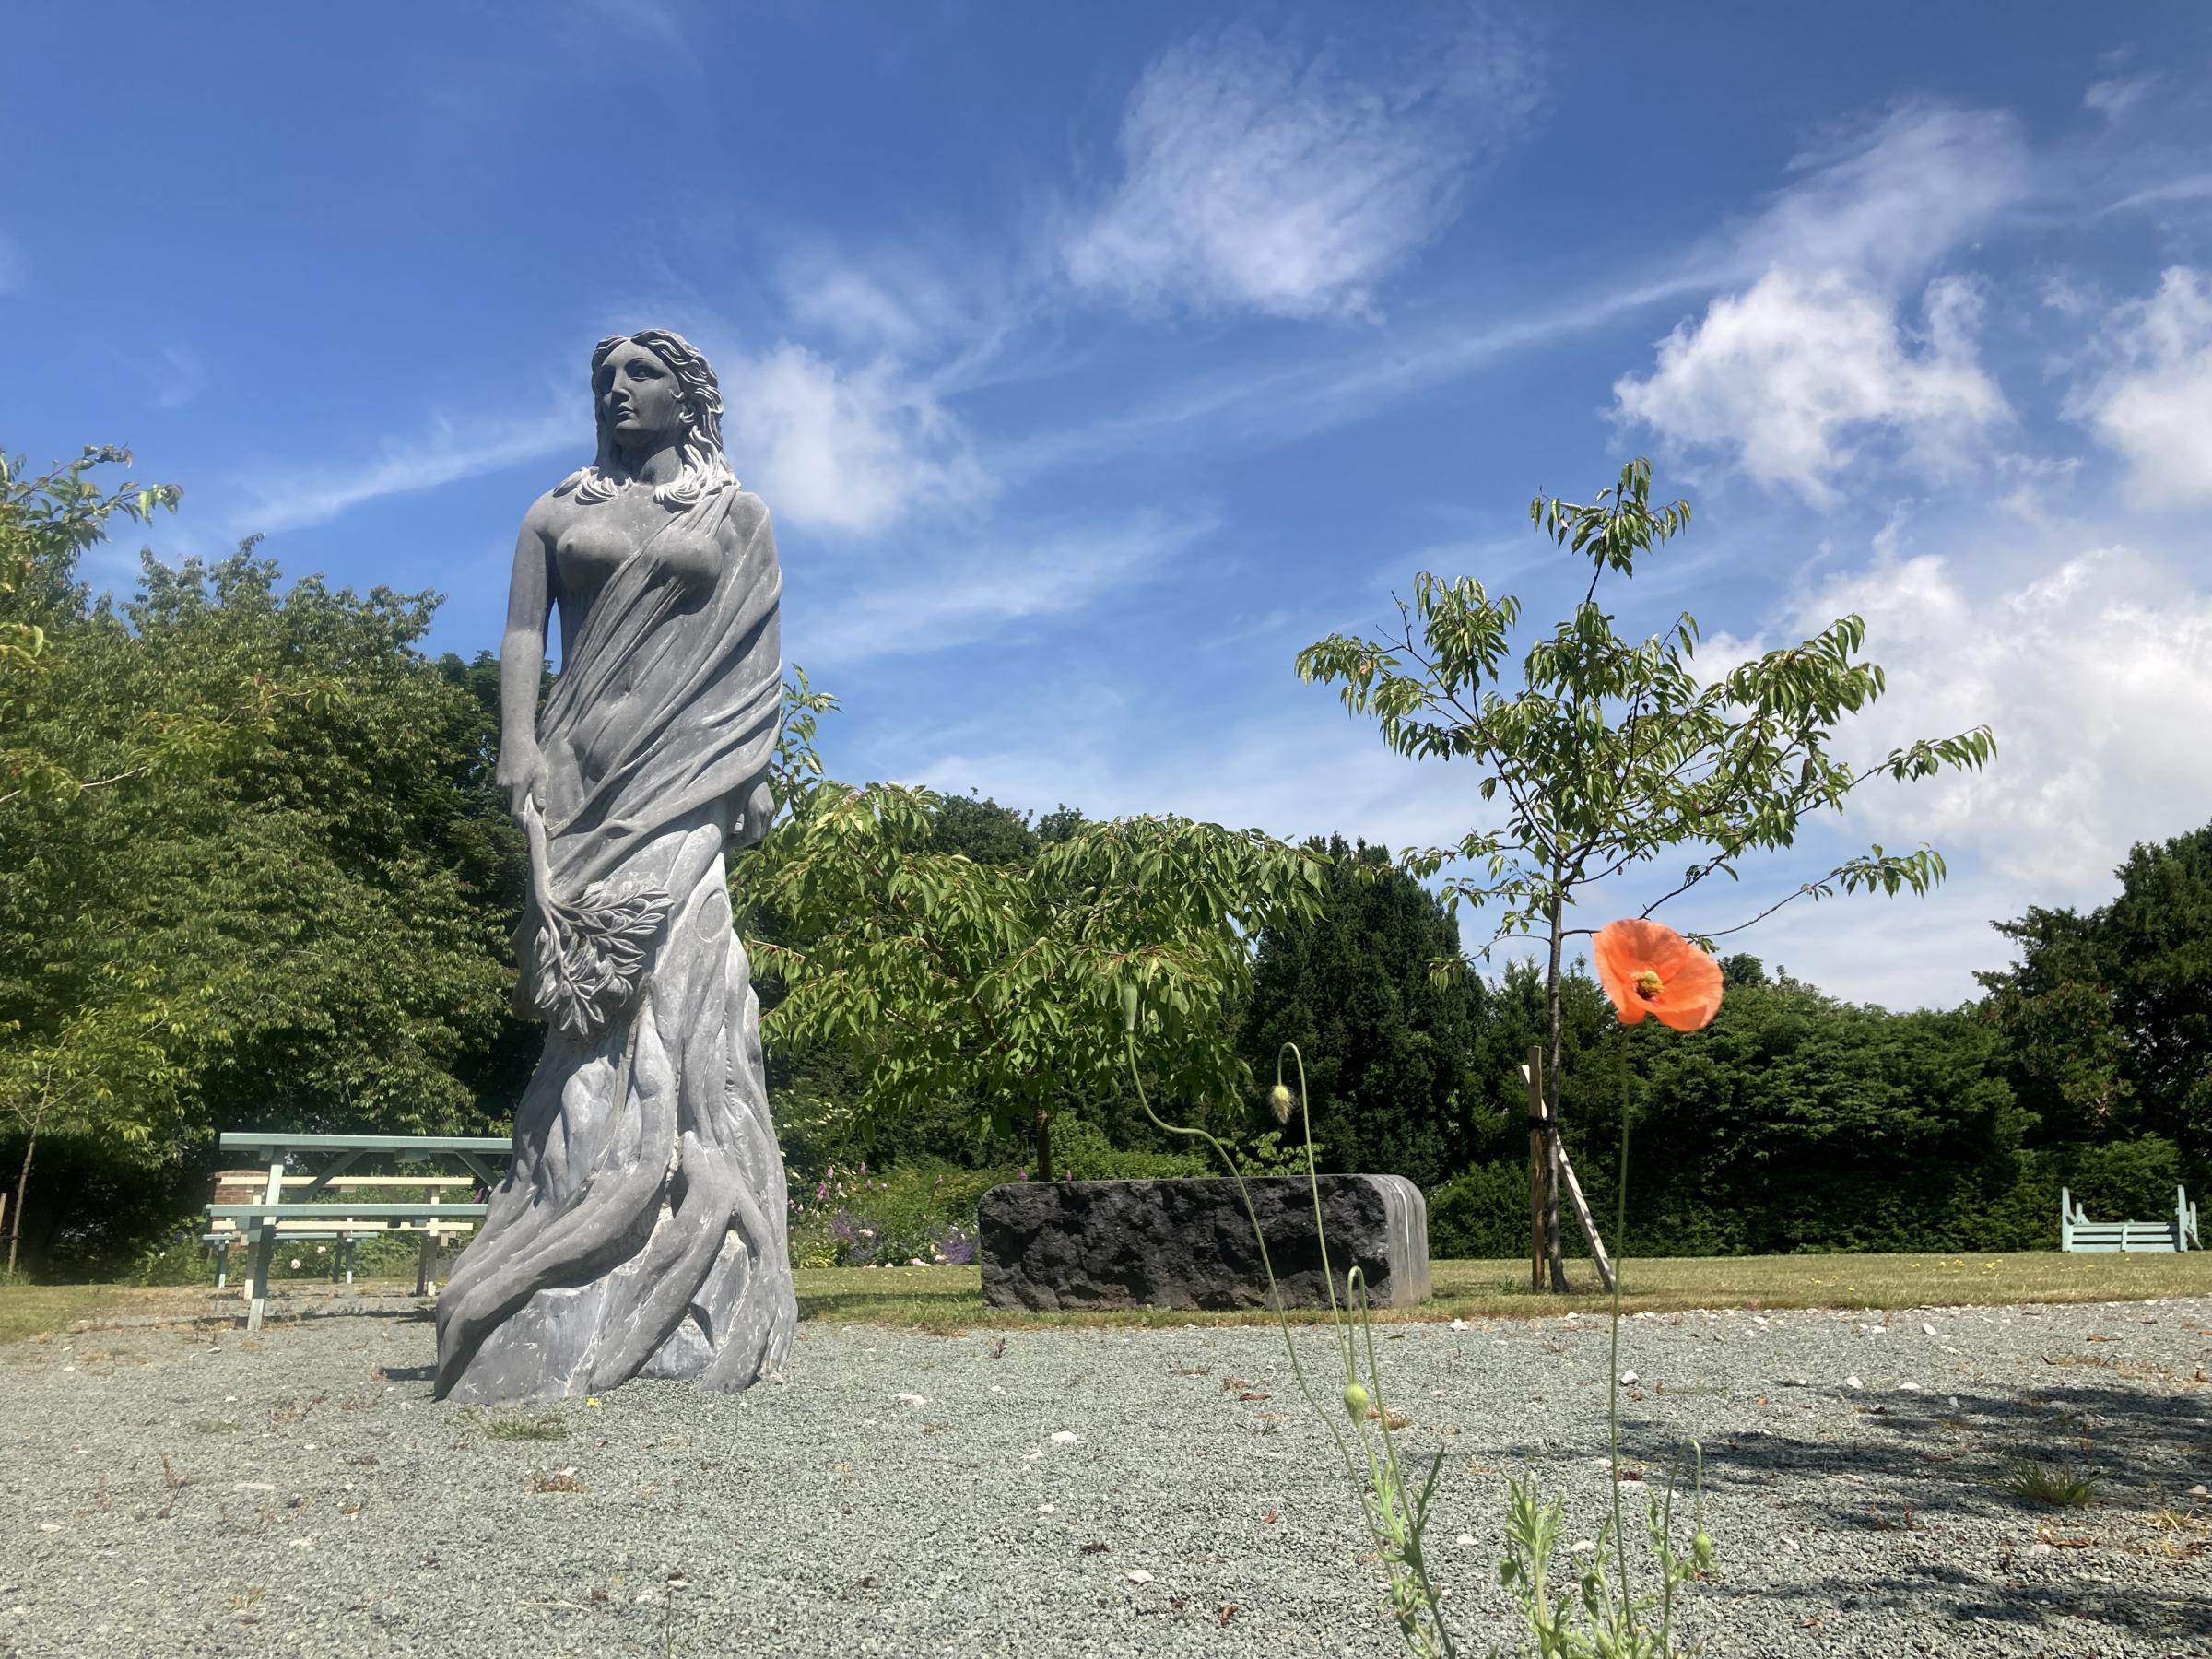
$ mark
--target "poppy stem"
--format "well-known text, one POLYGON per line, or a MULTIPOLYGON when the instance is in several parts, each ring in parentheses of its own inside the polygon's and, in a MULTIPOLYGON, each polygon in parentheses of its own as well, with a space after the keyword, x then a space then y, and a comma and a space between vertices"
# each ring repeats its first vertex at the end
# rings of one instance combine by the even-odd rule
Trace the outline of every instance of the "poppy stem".
POLYGON ((1622 1295, 1621 1286, 1622 1243, 1625 1232, 1631 1073, 1626 1050, 1628 1028, 1623 1027, 1623 1093, 1620 1124, 1620 1148, 1617 1184, 1617 1209, 1614 1242, 1609 1398, 1609 1448, 1612 1482, 1613 1534, 1620 1583, 1620 1602, 1622 1624, 1631 1629, 1636 1622, 1629 1580, 1629 1566, 1620 1494, 1621 1476, 1618 1426, 1618 1399, 1620 1384, 1619 1348, 1622 1295))

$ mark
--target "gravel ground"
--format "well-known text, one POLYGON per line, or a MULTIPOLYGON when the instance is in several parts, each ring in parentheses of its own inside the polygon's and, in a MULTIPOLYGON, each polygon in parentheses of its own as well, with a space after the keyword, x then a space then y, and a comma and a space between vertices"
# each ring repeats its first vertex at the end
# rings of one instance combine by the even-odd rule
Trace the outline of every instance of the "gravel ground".
MULTIPOLYGON (((430 1402, 429 1320, 384 1313, 274 1324, 256 1340, 231 1330, 99 1329, 0 1349, 0 1655, 255 1654, 1387 1654, 1396 1652, 1340 1466, 1292 1392, 1277 1335, 1264 1327, 929 1335, 806 1324, 786 1384, 724 1397, 651 1382, 540 1414, 473 1412, 430 1402)), ((2212 1302, 1640 1317, 1623 1331, 1624 1449, 1655 1474, 1685 1438, 1700 1437, 1717 1574, 1691 1592, 1688 1629, 1711 1655, 2212 1655, 2212 1302), (2000 1467, 2020 1452, 2078 1461, 2104 1474, 2093 1508, 2041 1511, 1997 1489, 2000 1467)), ((1470 1653, 1512 1636, 1495 1576, 1504 1479, 1525 1467, 1569 1502, 1568 1540, 1593 1537, 1605 1498, 1605 1321, 1556 1318, 1379 1330, 1392 1402, 1416 1420, 1406 1441, 1447 1453, 1430 1537, 1470 1653)))

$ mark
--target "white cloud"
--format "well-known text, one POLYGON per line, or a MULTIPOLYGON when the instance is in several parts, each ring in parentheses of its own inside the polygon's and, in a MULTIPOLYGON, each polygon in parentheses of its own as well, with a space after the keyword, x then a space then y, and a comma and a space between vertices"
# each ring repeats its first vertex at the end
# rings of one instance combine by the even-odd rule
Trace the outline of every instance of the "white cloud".
POLYGON ((1912 101, 1795 157, 1789 166, 1798 179, 1776 194, 1749 223, 1728 234, 1719 263, 1744 276, 1777 265, 1815 275, 1846 271, 1889 288, 1905 285, 2030 195, 2035 182, 2029 152, 2016 120, 2008 113, 1912 101))
MULTIPOLYGON (((1888 846, 1930 841, 1947 853, 1967 851, 2038 903, 2096 902, 2110 892, 2109 874, 2135 841, 2162 839, 2202 825, 2212 806, 2212 747, 2197 738, 2212 726, 2212 597, 2156 560, 2116 546, 2086 552, 2012 589, 1979 597, 1941 556, 1883 561, 1823 587, 1797 606, 1788 626, 1806 635, 1840 615, 1855 612, 1867 622, 1866 653, 1888 672, 1886 696, 1848 725, 1841 752, 1865 763, 1909 742, 1989 724, 1999 749, 1989 769, 1904 784, 1872 782, 1854 796, 1850 821, 1888 846)), ((1721 661, 1744 648, 1716 638, 1709 654, 1721 661)))
POLYGON ((1288 318, 1358 313, 1370 307, 1374 289, 1454 217, 1468 171, 1482 152, 1524 121, 1535 100, 1523 52, 1500 37, 1470 29, 1421 61, 1395 67, 1385 83, 1349 74, 1331 52, 1310 55, 1241 25, 1174 46, 1149 67, 1129 101, 1119 139, 1125 176, 1100 210, 1068 234, 1062 253, 1075 285, 1147 310, 1179 304, 1196 311, 1244 309, 1288 318))
POLYGON ((2212 497, 2212 288, 2204 273, 2179 267, 2168 269, 2151 298, 2120 306, 2110 318, 2103 344, 2108 364, 2104 374, 2070 395, 2066 409, 2131 464, 2136 487, 2161 501, 2182 502, 2212 497))
POLYGON ((936 400, 886 359, 856 369, 843 369, 803 347, 786 342, 761 357, 737 360, 720 375, 725 397, 724 440, 734 467, 749 487, 759 488, 779 517, 820 529, 866 535, 878 533, 917 508, 969 505, 990 494, 991 481, 971 453, 964 428, 936 400))
POLYGON ((1647 379, 1625 376, 1615 384, 1617 414, 1647 424, 1672 444, 1724 451, 1749 475, 1768 484, 1792 486, 1818 506, 1836 500, 1832 476, 1847 466, 1870 436, 1900 440, 1912 465, 1938 475, 1960 465, 1987 429, 2008 415, 2004 397, 1977 361, 1974 337, 1981 306, 1976 289, 1959 277, 1938 278, 1924 294, 1924 328, 1914 338, 1885 296, 1843 275, 1802 276, 1776 268, 1743 294, 1715 299, 1700 323, 1681 324, 1659 345, 1656 367, 1647 379))
POLYGON ((794 608, 785 637, 786 655, 809 666, 937 651, 1004 635, 1014 624, 1077 616, 1177 555, 1215 526, 1212 518, 1169 519, 1140 513, 1107 529, 1065 529, 982 547, 963 543, 944 556, 923 562, 903 559, 899 581, 865 578, 840 585, 836 604, 794 608))

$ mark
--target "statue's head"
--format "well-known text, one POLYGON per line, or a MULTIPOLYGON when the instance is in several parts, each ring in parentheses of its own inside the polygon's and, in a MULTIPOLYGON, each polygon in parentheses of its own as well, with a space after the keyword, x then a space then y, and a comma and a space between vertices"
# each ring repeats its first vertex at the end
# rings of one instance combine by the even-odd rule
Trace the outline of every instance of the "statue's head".
POLYGON ((602 339, 590 359, 597 443, 594 461, 558 485, 555 494, 573 493, 582 503, 610 500, 633 476, 644 458, 664 449, 675 448, 682 465, 677 477, 655 487, 655 499, 668 505, 686 508, 723 486, 737 487, 723 450, 721 425, 723 406, 715 375, 703 356, 680 335, 667 330, 646 329, 602 339))

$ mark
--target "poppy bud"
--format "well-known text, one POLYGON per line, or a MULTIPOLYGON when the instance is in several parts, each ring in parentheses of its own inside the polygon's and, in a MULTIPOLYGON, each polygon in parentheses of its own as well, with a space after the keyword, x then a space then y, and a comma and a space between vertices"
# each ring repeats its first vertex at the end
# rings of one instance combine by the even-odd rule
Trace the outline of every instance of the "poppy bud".
POLYGON ((1134 1034, 1137 1024, 1139 1003, 1139 990, 1134 982, 1124 982, 1120 989, 1124 1030, 1125 1034, 1134 1034))
POLYGON ((1290 1090, 1279 1081, 1271 1090, 1268 1097, 1268 1102, 1278 1124, 1288 1124, 1294 1104, 1294 1098, 1290 1090))
POLYGON ((1364 1418, 1369 1407, 1369 1394, 1362 1384, 1355 1382, 1347 1385, 1343 1392, 1343 1400, 1347 1412, 1357 1420, 1364 1418))
POLYGON ((1710 1569, 1714 1554, 1712 1541, 1707 1534, 1700 1530, 1693 1535, 1692 1544, 1693 1559, 1700 1571, 1710 1569))

